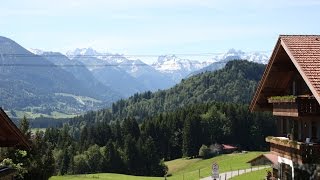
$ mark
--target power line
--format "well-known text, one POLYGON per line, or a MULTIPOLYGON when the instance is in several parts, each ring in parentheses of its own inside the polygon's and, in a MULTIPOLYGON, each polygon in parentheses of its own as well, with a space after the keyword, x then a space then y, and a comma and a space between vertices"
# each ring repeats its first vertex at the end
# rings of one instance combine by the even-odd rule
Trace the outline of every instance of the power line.
MULTIPOLYGON (((0 66, 9 67, 97 67, 120 66, 154 66, 156 65, 151 65, 143 63, 135 64, 86 64, 88 65, 80 64, 63 64, 59 65, 55 64, 6 64, 1 64, 0 62, 0 66)), ((181 64, 200 65, 204 64, 204 65, 208 63, 204 63, 198 62, 200 63, 178 63, 181 64)), ((170 64, 165 64, 164 66, 168 65, 169 67, 170 65, 172 66, 176 64, 172 63, 168 63, 170 64)))
MULTIPOLYGON (((79 58, 84 57, 125 57, 123 58, 130 57, 155 57, 166 56, 166 55, 148 54, 114 54, 102 53, 98 53, 100 54, 84 55, 70 55, 69 56, 74 58, 77 57, 79 58)), ((44 53, 45 54, 35 54, 31 53, 29 54, 25 53, 19 54, 21 53, 5 53, 1 54, 0 52, 0 55, 4 56, 25 57, 56 57, 67 56, 69 55, 60 54, 61 53, 48 52, 48 54, 44 53)), ((190 53, 170 54, 172 53, 166 54, 168 55, 181 56, 210 56, 226 54, 225 52, 217 52, 213 53, 190 53)), ((244 52, 247 53, 271 53, 271 51, 250 51, 248 52, 244 52)))
MULTIPOLYGON (((72 63, 72 59, 77 58, 88 58, 93 57, 98 59, 102 61, 101 62, 97 64, 47 64, 31 63, 33 62, 27 63, 0 63, 0 67, 55 67, 106 67, 111 66, 109 67, 124 66, 156 66, 156 65, 144 63, 119 63, 113 64, 107 63, 102 59, 100 58, 106 57, 104 58, 111 57, 129 58, 132 57, 158 57, 162 55, 149 55, 145 54, 137 55, 130 55, 108 54, 99 54, 97 55, 76 55, 70 60, 72 63)), ((17 58, 17 57, 21 58, 25 58, 29 57, 34 58, 60 57, 65 55, 56 53, 39 55, 34 54, 30 53, 30 54, 25 53, 21 54, 15 53, 7 53, 1 54, 0 52, 0 56, 2 60, 6 57, 17 58)), ((188 54, 176 54, 173 56, 211 56, 219 54, 224 54, 222 53, 198 53, 190 54, 192 53, 188 54)), ((179 62, 179 64, 186 65, 184 64, 193 65, 207 65, 210 63, 206 62, 179 62)), ((177 65, 174 63, 167 63, 162 66, 172 66, 177 65)), ((254 52, 266 53, 269 51, 255 51, 254 52)), ((128 59, 130 61, 134 61, 129 59, 128 59)), ((246 52, 249 53, 251 52, 246 52)))

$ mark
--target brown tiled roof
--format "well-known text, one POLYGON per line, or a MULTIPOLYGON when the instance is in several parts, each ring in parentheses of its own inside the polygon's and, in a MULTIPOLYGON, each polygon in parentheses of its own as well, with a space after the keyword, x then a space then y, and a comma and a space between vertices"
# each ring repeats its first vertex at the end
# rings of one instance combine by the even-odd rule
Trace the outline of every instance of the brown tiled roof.
POLYGON ((318 97, 320 93, 320 35, 304 35, 306 36, 300 35, 301 36, 295 35, 284 35, 280 36, 281 41, 283 42, 289 51, 288 54, 294 56, 290 58, 295 60, 300 67, 302 71, 306 77, 309 81, 310 85, 312 85, 312 87, 308 86, 312 91, 312 88, 316 91, 312 93, 317 93, 318 97))
POLYGON ((268 160, 273 164, 278 164, 278 156, 274 154, 268 153, 269 154, 264 154, 260 155, 249 161, 246 163, 250 163, 257 160, 262 158, 266 158, 268 160))
POLYGON ((298 71, 319 103, 320 103, 320 35, 280 35, 268 64, 260 82, 258 86, 250 106, 250 110, 260 109, 257 107, 257 103, 265 101, 265 95, 261 94, 263 89, 266 87, 266 81, 269 75, 274 62, 278 61, 282 58, 281 53, 284 52, 288 55, 294 66, 298 71))
POLYGON ((222 145, 223 149, 226 150, 234 150, 238 148, 236 147, 231 145, 223 144, 222 145))

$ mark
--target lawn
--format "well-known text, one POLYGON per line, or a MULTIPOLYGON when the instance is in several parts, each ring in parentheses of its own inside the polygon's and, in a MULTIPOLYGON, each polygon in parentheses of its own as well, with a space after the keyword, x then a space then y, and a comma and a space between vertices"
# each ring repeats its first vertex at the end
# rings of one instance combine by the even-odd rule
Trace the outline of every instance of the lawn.
POLYGON ((231 178, 231 180, 264 180, 267 174, 267 171, 271 171, 271 168, 266 168, 268 169, 257 170, 259 171, 252 171, 254 172, 244 174, 231 178))
POLYGON ((46 128, 31 128, 31 133, 34 134, 38 131, 42 131, 45 132, 46 130, 46 128))
POLYGON ((169 175, 171 172, 172 176, 168 179, 173 180, 179 179, 190 180, 199 179, 199 168, 200 170, 200 177, 206 177, 211 175, 211 167, 213 162, 216 162, 219 166, 219 172, 224 172, 233 170, 249 168, 251 166, 245 162, 254 158, 263 153, 264 152, 250 152, 246 153, 242 153, 222 155, 212 158, 204 160, 200 159, 193 159, 187 160, 183 158, 171 161, 166 162, 169 168, 169 175))
POLYGON ((149 177, 135 176, 118 174, 108 173, 100 173, 96 174, 91 174, 79 175, 61 176, 55 176, 49 179, 52 180, 91 180, 96 180, 100 179, 107 180, 162 180, 165 178, 161 177, 149 177))
MULTIPOLYGON (((233 170, 249 168, 250 166, 246 162, 263 153, 264 152, 250 152, 246 153, 242 153, 222 155, 212 158, 204 160, 196 158, 194 159, 188 159, 182 158, 166 162, 169 169, 169 174, 172 174, 166 179, 171 180, 195 180, 199 179, 199 168, 200 170, 200 177, 206 177, 211 175, 211 166, 213 162, 218 163, 219 167, 219 171, 222 172, 233 170)), ((165 179, 162 177, 146 177, 125 175, 108 173, 102 173, 98 174, 77 175, 63 176, 56 176, 51 178, 50 180, 56 180, 79 179, 87 180, 96 179, 104 179, 109 180, 107 179, 122 180, 150 180, 165 179)))

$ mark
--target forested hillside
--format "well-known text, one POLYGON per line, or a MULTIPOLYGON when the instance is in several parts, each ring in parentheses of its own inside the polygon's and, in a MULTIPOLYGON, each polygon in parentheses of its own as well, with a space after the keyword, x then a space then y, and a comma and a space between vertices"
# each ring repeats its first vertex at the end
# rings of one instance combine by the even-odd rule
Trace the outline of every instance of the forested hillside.
POLYGON ((94 112, 90 112, 83 116, 75 118, 75 122, 83 121, 90 122, 94 122, 105 119, 109 119, 110 121, 127 117, 135 117, 139 121, 146 117, 156 115, 161 112, 169 112, 182 107, 193 104, 213 102, 228 102, 233 103, 248 104, 252 96, 258 82, 263 72, 265 65, 241 60, 235 60, 227 63, 225 68, 217 71, 202 73, 181 81, 181 83, 167 90, 163 90, 153 93, 149 91, 141 94, 136 94, 125 100, 120 100, 112 104, 112 108, 94 112))

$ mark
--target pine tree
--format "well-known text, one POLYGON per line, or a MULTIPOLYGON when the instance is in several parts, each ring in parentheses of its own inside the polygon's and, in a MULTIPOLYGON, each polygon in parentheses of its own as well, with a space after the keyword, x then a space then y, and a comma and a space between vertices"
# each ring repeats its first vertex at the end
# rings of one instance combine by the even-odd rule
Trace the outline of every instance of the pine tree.
POLYGON ((134 118, 129 117, 129 118, 124 119, 122 126, 123 136, 127 136, 128 135, 132 136, 135 140, 139 140, 138 139, 140 135, 140 130, 139 126, 137 122, 134 118))
POLYGON ((183 149, 182 152, 183 150, 183 155, 186 157, 191 156, 191 145, 192 147, 191 140, 191 119, 187 117, 185 120, 183 127, 183 146, 182 144, 183 149))
POLYGON ((140 167, 136 165, 138 165, 139 157, 138 151, 136 146, 136 142, 134 138, 130 135, 127 135, 125 139, 124 151, 123 158, 126 166, 129 172, 129 173, 133 174, 137 174, 137 172, 136 170, 140 167))
POLYGON ((22 116, 24 117, 20 120, 20 127, 19 127, 23 135, 24 134, 28 140, 29 138, 30 140, 31 136, 30 125, 28 120, 27 120, 26 116, 22 116))

